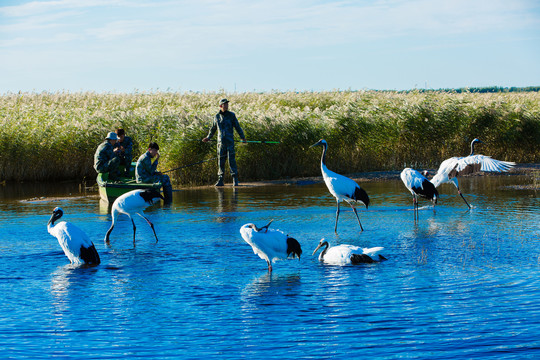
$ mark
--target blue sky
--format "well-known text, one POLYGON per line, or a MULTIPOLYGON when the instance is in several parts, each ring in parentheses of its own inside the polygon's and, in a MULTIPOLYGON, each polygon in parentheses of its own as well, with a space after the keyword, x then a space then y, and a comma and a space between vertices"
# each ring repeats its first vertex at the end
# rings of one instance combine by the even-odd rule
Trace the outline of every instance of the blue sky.
POLYGON ((158 0, 59 0, 25 1, 0 0, 0 93, 23 91, 94 91, 98 92, 191 91, 303 91, 379 89, 450 88, 488 86, 540 86, 540 0, 369 0, 348 1, 266 0, 214 0, 180 1, 158 0))

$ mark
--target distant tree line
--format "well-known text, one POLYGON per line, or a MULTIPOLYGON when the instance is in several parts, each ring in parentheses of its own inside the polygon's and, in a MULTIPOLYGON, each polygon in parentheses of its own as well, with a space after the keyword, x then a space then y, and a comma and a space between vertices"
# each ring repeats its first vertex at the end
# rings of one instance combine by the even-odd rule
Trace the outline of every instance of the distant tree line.
POLYGON ((453 89, 449 88, 439 89, 419 89, 400 91, 404 93, 417 92, 423 93, 426 92, 436 92, 459 93, 495 93, 528 92, 540 92, 540 86, 516 87, 508 87, 492 86, 490 87, 469 87, 453 89))

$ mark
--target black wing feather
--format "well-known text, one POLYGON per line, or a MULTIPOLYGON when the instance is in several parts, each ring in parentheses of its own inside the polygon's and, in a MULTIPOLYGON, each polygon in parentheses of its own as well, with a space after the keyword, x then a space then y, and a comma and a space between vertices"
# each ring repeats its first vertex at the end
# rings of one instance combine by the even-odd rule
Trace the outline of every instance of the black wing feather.
POLYGON ((422 187, 421 188, 417 187, 412 187, 412 189, 416 194, 428 199, 431 200, 434 198, 437 199, 439 195, 437 190, 433 184, 429 180, 425 179, 422 183, 422 187))
POLYGON ((90 247, 86 248, 83 246, 81 246, 80 251, 80 258, 87 264, 100 264, 100 258, 98 253, 93 243, 90 247))
POLYGON ((287 256, 288 256, 292 253, 294 259, 295 255, 296 255, 299 259, 302 253, 301 247, 299 243, 296 239, 289 237, 288 237, 286 241, 287 241, 287 256))
POLYGON ((368 195, 365 190, 357 186, 355 189, 355 191, 350 198, 356 201, 360 201, 364 203, 367 209, 370 202, 368 195))
POLYGON ((375 261, 369 256, 365 254, 352 254, 350 258, 352 264, 370 263, 374 263, 375 261))

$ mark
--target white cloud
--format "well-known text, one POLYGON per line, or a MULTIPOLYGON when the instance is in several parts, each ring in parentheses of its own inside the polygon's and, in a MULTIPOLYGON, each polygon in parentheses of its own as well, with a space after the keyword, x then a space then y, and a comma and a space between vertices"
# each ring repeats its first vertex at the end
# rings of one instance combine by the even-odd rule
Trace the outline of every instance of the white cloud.
MULTIPOLYGON (((24 58, 26 68, 32 68, 32 60, 42 69, 47 67, 47 60, 61 59, 65 68, 71 60, 90 70, 97 64, 125 64, 126 68, 139 69, 133 74, 138 77, 142 69, 157 67, 164 69, 218 69, 226 62, 241 68, 253 68, 252 73, 258 73, 254 61, 262 61, 273 66, 275 62, 283 67, 282 73, 287 73, 292 64, 296 64, 297 71, 308 71, 301 65, 308 59, 312 64, 337 63, 341 66, 357 67, 364 57, 401 57, 401 50, 438 51, 450 48, 457 53, 464 43, 471 47, 483 46, 490 39, 504 37, 506 42, 534 43, 540 28, 540 7, 534 0, 374 0, 370 1, 282 0, 238 0, 234 1, 212 0, 188 1, 112 0, 52 0, 28 2, 13 6, 0 6, 0 48, 3 54, 0 64, 22 67, 20 58, 24 58)), ((58 68, 56 61, 51 68, 58 68)))
POLYGON ((53 1, 37 1, 9 7, 0 7, 0 14, 8 20, 0 28, 0 36, 7 38, 23 33, 25 38, 39 37, 48 33, 40 34, 39 30, 46 29, 83 34, 101 40, 113 41, 140 34, 157 39, 205 43, 215 46, 222 42, 227 45, 293 47, 343 43, 410 36, 429 36, 433 37, 494 31, 539 25, 538 13, 529 11, 533 5, 528 1, 478 0, 435 1, 431 0, 381 0, 357 3, 349 1, 316 2, 304 0, 236 1, 161 2, 93 0, 57 0, 53 1))

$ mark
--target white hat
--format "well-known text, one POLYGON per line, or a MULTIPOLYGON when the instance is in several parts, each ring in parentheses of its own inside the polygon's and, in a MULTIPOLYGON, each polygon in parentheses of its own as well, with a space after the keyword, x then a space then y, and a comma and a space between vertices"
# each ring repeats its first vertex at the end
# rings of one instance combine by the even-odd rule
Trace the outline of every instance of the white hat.
POLYGON ((114 132, 110 132, 106 138, 108 140, 118 140, 118 137, 116 133, 114 132))

